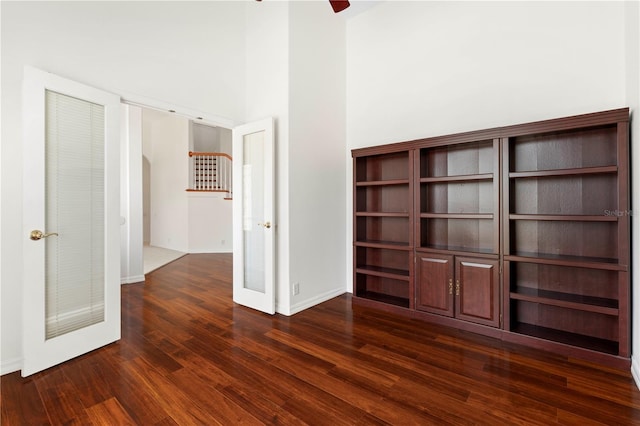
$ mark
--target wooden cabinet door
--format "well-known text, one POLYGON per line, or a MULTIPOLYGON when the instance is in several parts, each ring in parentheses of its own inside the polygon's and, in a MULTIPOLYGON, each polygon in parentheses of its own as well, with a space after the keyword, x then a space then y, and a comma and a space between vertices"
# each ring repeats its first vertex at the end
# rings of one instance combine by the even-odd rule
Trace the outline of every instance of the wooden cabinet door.
POLYGON ((456 318, 495 327, 500 327, 499 308, 499 262, 494 260, 456 257, 455 266, 456 271, 454 288, 455 298, 456 318))
POLYGON ((452 317, 454 316, 453 291, 453 280, 454 276, 453 261, 453 256, 448 255, 428 254, 418 254, 417 263, 417 274, 418 280, 416 300, 416 309, 424 311, 452 317))

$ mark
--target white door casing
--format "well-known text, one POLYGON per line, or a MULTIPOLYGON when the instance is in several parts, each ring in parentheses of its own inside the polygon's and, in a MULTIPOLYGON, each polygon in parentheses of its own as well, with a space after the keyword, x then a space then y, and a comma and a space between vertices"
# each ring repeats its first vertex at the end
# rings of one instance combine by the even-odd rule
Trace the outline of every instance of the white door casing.
MULTIPOLYGON (((120 98, 115 95, 29 67, 25 67, 23 89, 23 281, 23 359, 22 376, 27 376, 103 346, 120 338, 120 268, 119 247, 120 243, 119 208, 119 128, 120 98), (86 279, 104 283, 103 287, 97 286, 103 293, 100 309, 104 310, 96 323, 47 338, 46 323, 52 316, 45 313, 47 302, 47 268, 44 257, 54 248, 48 240, 64 241, 65 236, 59 229, 46 229, 47 213, 45 208, 47 195, 45 143, 47 110, 45 102, 48 91, 83 106, 90 105, 91 111, 99 111, 98 121, 104 126, 104 137, 99 134, 92 137, 105 145, 98 148, 100 167, 94 172, 96 184, 100 189, 91 210, 84 211, 84 207, 70 207, 67 200, 56 216, 64 219, 66 212, 77 212, 101 225, 85 232, 97 234, 98 252, 104 263, 97 262, 96 273, 86 279), (29 237, 33 230, 60 234, 34 241, 29 237)), ((62 256, 64 249, 68 260, 76 247, 59 243, 61 247, 55 256, 62 256)), ((73 160, 77 162, 64 166, 72 169, 76 166, 86 173, 87 161, 73 160)), ((82 308, 61 314, 71 317, 82 308)), ((60 179, 59 189, 65 186, 64 180, 60 179)), ((85 200, 78 206, 90 204, 82 197, 78 198, 85 200)), ((75 220, 67 218, 67 227, 75 220)))
POLYGON ((274 122, 273 117, 259 121, 246 124, 233 128, 233 299, 236 303, 271 314, 275 314, 275 234, 276 230, 274 204, 274 122))

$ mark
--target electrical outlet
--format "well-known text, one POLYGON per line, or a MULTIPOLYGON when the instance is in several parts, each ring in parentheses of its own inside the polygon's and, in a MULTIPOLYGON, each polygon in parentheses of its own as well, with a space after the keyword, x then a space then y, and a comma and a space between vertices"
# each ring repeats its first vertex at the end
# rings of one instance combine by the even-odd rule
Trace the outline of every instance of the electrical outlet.
POLYGON ((293 286, 293 295, 298 295, 300 291, 299 284, 300 283, 294 283, 293 286))

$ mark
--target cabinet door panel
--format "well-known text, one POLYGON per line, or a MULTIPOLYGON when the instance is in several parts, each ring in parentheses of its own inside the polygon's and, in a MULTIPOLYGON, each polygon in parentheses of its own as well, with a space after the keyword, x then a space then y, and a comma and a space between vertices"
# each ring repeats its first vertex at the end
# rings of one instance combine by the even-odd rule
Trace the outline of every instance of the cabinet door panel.
POLYGON ((491 326, 499 327, 499 272, 498 261, 484 259, 462 258, 456 258, 456 288, 455 292, 456 318, 491 326))
POLYGON ((453 308, 453 256, 432 254, 428 255, 420 255, 417 262, 418 270, 417 275, 418 279, 416 309, 447 316, 453 317, 454 313, 453 308))

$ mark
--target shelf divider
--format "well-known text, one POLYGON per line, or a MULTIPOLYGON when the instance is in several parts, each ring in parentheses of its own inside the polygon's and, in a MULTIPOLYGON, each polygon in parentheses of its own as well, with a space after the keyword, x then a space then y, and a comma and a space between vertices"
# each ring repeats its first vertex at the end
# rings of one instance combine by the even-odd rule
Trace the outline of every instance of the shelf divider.
POLYGON ((482 174, 463 175, 443 176, 424 177, 420 178, 420 183, 434 183, 445 182, 468 181, 472 181, 493 180, 493 173, 486 173, 482 174))
POLYGON ((508 219, 517 220, 549 221, 573 221, 596 222, 618 222, 618 217, 614 215, 557 215, 535 214, 510 214, 508 219))
POLYGON ((356 187, 376 186, 399 185, 409 185, 409 179, 395 179, 393 180, 389 180, 367 181, 360 181, 356 182, 356 187))
POLYGON ((494 219, 494 214, 488 213, 421 213, 420 217, 425 219, 429 218, 452 219, 494 219))
POLYGON ((617 173, 618 171, 618 167, 614 165, 612 166, 590 167, 580 168, 562 169, 540 170, 533 171, 511 172, 509 174, 509 178, 529 178, 555 176, 576 175, 594 174, 617 173))

